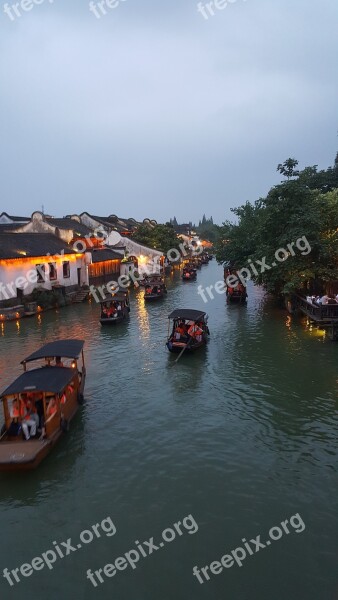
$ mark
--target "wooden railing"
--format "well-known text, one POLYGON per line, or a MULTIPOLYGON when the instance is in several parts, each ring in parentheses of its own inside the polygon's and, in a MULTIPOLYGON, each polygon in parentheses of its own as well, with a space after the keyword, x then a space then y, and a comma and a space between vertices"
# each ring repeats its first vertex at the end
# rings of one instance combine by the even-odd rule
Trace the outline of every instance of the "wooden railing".
POLYGON ((318 306, 308 301, 303 297, 299 295, 295 295, 296 302, 296 306, 305 314, 317 322, 321 321, 338 322, 338 304, 330 304, 322 305, 318 306))

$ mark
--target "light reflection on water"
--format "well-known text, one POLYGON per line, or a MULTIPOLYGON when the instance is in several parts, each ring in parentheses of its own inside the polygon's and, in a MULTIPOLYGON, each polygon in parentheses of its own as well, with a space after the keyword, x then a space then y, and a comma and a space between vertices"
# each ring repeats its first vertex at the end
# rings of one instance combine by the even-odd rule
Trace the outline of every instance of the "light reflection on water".
MULTIPOLYGON (((37 471, 23 476, 0 475, 1 532, 8 545, 0 553, 6 564, 17 566, 49 548, 53 539, 66 539, 111 513, 115 518, 121 536, 109 544, 99 541, 53 572, 39 574, 39 590, 43 583, 51 600, 58 599, 65 585, 67 600, 84 588, 83 599, 91 598, 92 589, 86 587, 84 561, 91 567, 100 567, 131 547, 134 539, 147 539, 186 514, 193 513, 200 526, 198 533, 158 554, 156 566, 142 564, 136 573, 128 573, 118 584, 110 580, 100 590, 100 598, 112 598, 117 592, 120 599, 222 598, 225 593, 234 600, 252 597, 252 588, 260 600, 283 600, 287 597, 326 600, 333 590, 334 531, 338 524, 332 501, 336 494, 336 432, 335 423, 338 345, 308 330, 303 323, 287 315, 265 298, 262 290, 250 287, 248 307, 227 306, 222 294, 206 305, 211 333, 209 346, 194 356, 183 356, 177 365, 165 347, 169 313, 176 307, 204 308, 196 289, 201 282, 205 287, 222 278, 222 271, 214 262, 199 271, 197 281, 183 284, 176 272, 168 281, 168 295, 160 302, 145 306, 142 289, 131 293, 131 319, 119 327, 101 328, 99 321, 99 307, 96 302, 43 313, 16 323, 1 323, 0 360, 2 388, 20 372, 18 361, 45 342, 64 337, 85 338, 87 372, 86 402, 67 435, 37 471), (253 565, 214 579, 207 592, 192 579, 191 571, 193 564, 208 564, 239 544, 242 537, 266 532, 270 527, 298 511, 309 525, 305 533, 284 539, 253 565), (275 585, 280 573, 284 573, 283 585, 275 585), (317 544, 325 536, 325 547, 317 544)), ((33 578, 15 590, 16 598, 26 598, 35 590, 33 578)))

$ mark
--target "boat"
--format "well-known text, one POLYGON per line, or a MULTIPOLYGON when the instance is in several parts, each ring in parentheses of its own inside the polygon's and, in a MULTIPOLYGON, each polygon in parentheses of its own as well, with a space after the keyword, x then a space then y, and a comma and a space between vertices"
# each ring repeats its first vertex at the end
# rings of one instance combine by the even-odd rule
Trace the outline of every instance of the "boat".
POLYGON ((166 345, 169 351, 173 353, 179 353, 184 351, 191 353, 207 344, 209 334, 209 329, 207 324, 208 316, 205 312, 193 309, 176 309, 168 316, 169 322, 168 339, 166 345))
MULTIPOLYGON (((246 286, 241 282, 237 278, 237 282, 234 286, 226 285, 226 294, 227 302, 230 303, 242 304, 246 303, 248 296, 246 286)), ((238 278, 236 268, 230 263, 224 263, 224 276, 226 283, 228 277, 232 275, 238 278)))
POLYGON ((130 312, 129 295, 129 291, 119 291, 107 295, 100 302, 101 306, 101 310, 100 321, 101 325, 112 325, 120 323, 124 321, 128 317, 130 312))
POLYGON ((145 288, 144 296, 144 300, 147 301, 155 301, 163 298, 166 293, 167 295, 167 289, 164 283, 159 283, 156 279, 154 280, 149 280, 145 288))
POLYGON ((202 264, 205 265, 209 264, 210 259, 208 254, 206 253, 205 253, 201 256, 202 264))
POLYGON ((145 275, 143 279, 138 282, 140 286, 144 287, 149 284, 150 281, 155 281, 158 283, 156 284, 164 283, 164 276, 158 273, 153 273, 151 274, 145 275))
POLYGON ((36 468, 49 453, 64 433, 83 402, 86 373, 83 349, 84 341, 77 339, 62 339, 45 345, 22 361, 24 372, 7 387, 0 395, 4 417, 4 424, 0 434, 0 471, 28 470, 36 468), (27 365, 36 361, 43 361, 36 368, 28 370, 27 365), (82 363, 78 368, 79 359, 82 363), (30 415, 27 420, 27 410, 30 415))
POLYGON ((183 268, 182 280, 185 281, 190 281, 195 280, 197 276, 197 272, 196 268, 192 265, 189 265, 183 268))

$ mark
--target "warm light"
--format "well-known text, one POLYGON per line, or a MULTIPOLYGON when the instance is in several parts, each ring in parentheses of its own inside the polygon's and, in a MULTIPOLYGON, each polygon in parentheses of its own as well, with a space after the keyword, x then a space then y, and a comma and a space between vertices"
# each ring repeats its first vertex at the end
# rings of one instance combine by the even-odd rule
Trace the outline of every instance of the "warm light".
POLYGON ((76 362, 74 359, 71 364, 72 369, 73 368, 76 368, 76 362))
POLYGON ((38 305, 37 308, 37 312, 41 312, 43 310, 41 306, 38 305))

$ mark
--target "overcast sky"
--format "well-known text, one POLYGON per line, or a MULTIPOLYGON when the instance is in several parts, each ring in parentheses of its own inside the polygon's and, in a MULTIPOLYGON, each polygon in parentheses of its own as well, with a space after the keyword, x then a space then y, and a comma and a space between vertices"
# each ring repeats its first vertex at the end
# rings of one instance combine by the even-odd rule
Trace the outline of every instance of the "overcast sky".
POLYGON ((322 169, 332 164, 338 147, 337 0, 236 0, 206 19, 198 12, 196 0, 124 0, 115 8, 106 8, 107 14, 98 20, 86 0, 40 0, 38 4, 18 18, 12 8, 8 16, 0 2, 0 165, 0 211, 27 216, 44 205, 45 212, 57 216, 85 211, 141 219, 148 217, 163 222, 175 215, 179 222, 198 221, 204 212, 220 223, 231 215, 229 208, 265 195, 270 187, 281 180, 275 166, 290 156, 298 158, 301 167, 316 164, 322 169))

